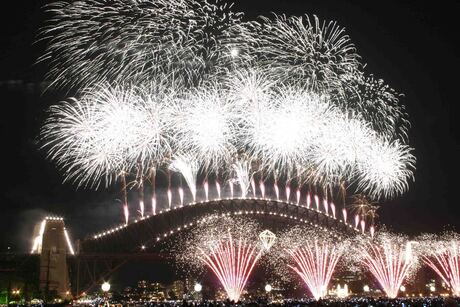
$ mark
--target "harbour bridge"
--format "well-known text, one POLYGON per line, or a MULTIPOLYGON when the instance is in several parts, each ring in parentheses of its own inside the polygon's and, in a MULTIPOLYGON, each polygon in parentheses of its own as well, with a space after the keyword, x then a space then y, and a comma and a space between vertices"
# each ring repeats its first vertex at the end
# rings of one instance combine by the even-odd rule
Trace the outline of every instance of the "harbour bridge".
POLYGON ((211 216, 249 216, 259 222, 264 228, 275 230, 296 225, 304 225, 326 231, 334 230, 344 235, 355 234, 365 229, 358 230, 358 222, 351 224, 346 222, 346 214, 340 218, 336 217, 335 207, 332 212, 326 208, 320 211, 319 204, 314 208, 290 202, 263 198, 226 198, 192 203, 161 211, 154 215, 146 216, 134 220, 128 224, 119 225, 77 241, 74 250, 67 234, 63 219, 54 217, 48 217, 40 225, 37 238, 32 252, 40 253, 41 262, 40 285, 54 285, 55 289, 62 295, 71 293, 78 296, 93 290, 119 268, 130 261, 137 260, 166 261, 170 256, 160 248, 161 244, 180 233, 191 229, 211 216))

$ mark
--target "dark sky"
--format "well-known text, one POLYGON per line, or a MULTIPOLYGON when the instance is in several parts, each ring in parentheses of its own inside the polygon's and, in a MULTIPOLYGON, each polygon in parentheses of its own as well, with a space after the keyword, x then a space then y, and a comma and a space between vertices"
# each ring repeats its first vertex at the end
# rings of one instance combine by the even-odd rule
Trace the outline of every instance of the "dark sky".
MULTIPOLYGON (((411 119, 410 144, 416 149, 417 165, 415 183, 411 183, 408 193, 383 205, 380 211, 380 220, 395 230, 411 233, 443 230, 447 225, 460 229, 458 194, 460 179, 458 112, 460 80, 458 25, 457 14, 460 10, 460 1, 431 1, 427 4, 417 1, 395 1, 263 0, 238 0, 235 7, 246 12, 248 17, 274 12, 299 15, 306 13, 318 15, 322 19, 335 20, 347 29, 369 71, 382 78, 399 91, 405 93, 403 100, 411 119)), ((115 191, 77 191, 71 184, 61 184, 62 176, 44 157, 44 153, 39 150, 36 141, 40 124, 44 119, 46 107, 65 97, 51 94, 38 95, 33 85, 42 81, 46 66, 33 64, 43 50, 43 44, 32 44, 43 19, 43 12, 41 8, 45 1, 29 0, 23 1, 15 0, 2 3, 0 22, 1 39, 0 52, 1 145, 2 158, 0 195, 1 217, 0 234, 0 251, 11 245, 16 250, 25 250, 34 224, 46 211, 65 216, 73 237, 82 237, 89 232, 103 228, 120 220, 120 208, 115 191), (13 86, 8 80, 22 80, 19 84, 13 86)))

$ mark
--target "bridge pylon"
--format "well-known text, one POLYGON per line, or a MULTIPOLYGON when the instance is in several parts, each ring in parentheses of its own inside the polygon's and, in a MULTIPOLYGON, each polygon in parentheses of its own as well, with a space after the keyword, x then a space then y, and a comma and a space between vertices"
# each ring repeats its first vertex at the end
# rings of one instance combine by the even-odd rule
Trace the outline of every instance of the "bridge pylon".
POLYGON ((54 217, 48 216, 40 223, 35 226, 33 247, 31 253, 40 255, 39 287, 46 297, 50 297, 57 296, 64 299, 71 297, 67 256, 74 253, 73 249, 66 230, 63 218, 59 217, 54 217))

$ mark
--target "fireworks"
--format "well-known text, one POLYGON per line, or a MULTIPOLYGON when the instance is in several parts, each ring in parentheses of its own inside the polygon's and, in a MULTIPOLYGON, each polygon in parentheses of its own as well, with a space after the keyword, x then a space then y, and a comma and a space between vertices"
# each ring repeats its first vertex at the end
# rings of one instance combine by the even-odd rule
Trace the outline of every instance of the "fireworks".
POLYGON ((423 235, 417 240, 420 244, 420 248, 422 248, 422 260, 427 265, 450 287, 453 295, 460 296, 460 237, 457 233, 447 232, 442 235, 423 235))
POLYGON ((314 298, 318 300, 326 295, 329 283, 338 263, 342 256, 349 247, 349 241, 343 238, 339 240, 336 234, 310 229, 300 228, 296 227, 291 229, 283 234, 278 240, 279 244, 276 247, 276 254, 273 256, 275 265, 280 273, 290 277, 294 271, 302 280, 308 288, 314 298))
POLYGON ((374 239, 363 239, 357 246, 357 250, 355 254, 357 261, 363 265, 377 280, 381 287, 388 297, 393 298, 397 297, 400 288, 404 280, 408 278, 417 269, 418 260, 416 250, 412 248, 412 242, 402 235, 397 235, 386 232, 379 232, 374 239))
POLYGON ((353 200, 350 206, 349 207, 354 214, 355 212, 357 216, 359 216, 365 220, 369 218, 372 225, 373 225, 376 217, 378 216, 376 212, 379 208, 374 202, 369 201, 367 197, 366 196, 361 194, 358 194, 353 196, 353 200))
MULTIPOLYGON (((346 188, 366 195, 375 200, 395 197, 407 190, 415 168, 415 158, 407 143, 408 120, 398 94, 381 80, 367 75, 351 40, 344 30, 334 22, 321 21, 318 17, 290 17, 274 15, 270 18, 262 17, 256 21, 242 22, 242 13, 232 11, 232 6, 219 1, 213 3, 191 0, 156 1, 150 0, 114 0, 109 4, 102 0, 60 1, 46 7, 52 16, 41 35, 49 43, 42 60, 50 64, 49 76, 54 85, 75 89, 77 97, 52 107, 42 130, 43 142, 49 157, 65 174, 65 179, 84 187, 97 187, 115 183, 122 173, 128 181, 124 188, 136 186, 143 192, 142 182, 152 171, 161 170, 181 172, 195 201, 197 197, 197 176, 220 175, 227 180, 233 192, 233 182, 239 182, 242 197, 246 197, 250 190, 256 195, 256 178, 260 180, 260 194, 265 195, 264 179, 275 180, 274 190, 279 200, 279 182, 286 186, 286 195, 289 200, 292 185, 299 204, 302 186, 318 187, 333 197, 334 188, 344 194, 346 188)), ((172 207, 172 189, 168 187, 168 201, 172 207)), ((186 192, 179 189, 181 205, 186 192)), ((153 195, 152 205, 155 212, 157 206, 153 195)), ((206 196, 210 186, 206 183, 206 196)), ((141 214, 145 211, 141 202, 141 214)))
POLYGON ((250 164, 248 161, 242 160, 241 161, 237 161, 233 166, 234 170, 236 174, 237 182, 239 183, 241 192, 241 197, 246 197, 250 185, 251 177, 252 176, 250 172, 250 164))
POLYGON ((186 181, 190 191, 192 194, 193 201, 197 200, 196 199, 196 190, 197 192, 196 183, 197 175, 199 167, 197 162, 194 158, 189 155, 185 155, 174 158, 171 164, 170 168, 175 171, 180 172, 186 181))
POLYGON ((273 74, 284 79, 299 78, 309 81, 315 89, 329 88, 339 83, 342 76, 358 69, 360 65, 359 57, 353 44, 343 28, 339 27, 335 22, 321 22, 315 15, 313 19, 307 16, 295 17, 287 17, 283 15, 274 15, 272 19, 263 17, 258 21, 250 24, 248 35, 255 40, 254 51, 260 57, 259 61, 267 70, 267 74, 273 74))
POLYGON ((398 141, 390 142, 383 140, 368 148, 368 151, 361 156, 363 159, 359 162, 360 175, 360 179, 358 184, 361 190, 368 193, 372 197, 376 197, 380 194, 385 197, 390 198, 407 190, 408 186, 408 179, 413 178, 413 174, 411 170, 414 166, 416 158, 412 155, 411 150, 407 145, 403 145, 398 141))
POLYGON ((242 14, 231 11, 231 5, 217 1, 213 3, 190 0, 175 0, 171 1, 141 0, 137 1, 117 0, 108 3, 102 0, 85 0, 76 2, 72 1, 58 1, 45 7, 52 17, 42 30, 41 37, 48 41, 48 48, 40 60, 48 62, 51 68, 48 74, 54 85, 73 88, 78 90, 102 83, 117 84, 121 83, 138 84, 149 84, 153 79, 166 80, 171 84, 191 85, 198 82, 208 73, 213 72, 217 73, 241 59, 244 54, 238 54, 238 58, 231 55, 236 44, 243 46, 245 41, 240 42, 235 39, 239 34, 242 14))
POLYGON ((170 151, 168 137, 168 123, 164 121, 165 117, 164 109, 149 97, 145 98, 131 90, 116 88, 101 88, 99 90, 90 92, 79 100, 72 99, 59 105, 51 107, 49 119, 42 128, 42 133, 46 142, 42 145, 47 148, 49 156, 60 167, 66 171, 66 179, 73 180, 80 186, 98 186, 104 179, 107 185, 119 176, 122 171, 128 172, 140 167, 145 170, 150 166, 159 164, 170 151))
POLYGON ((193 266, 200 267, 205 266, 211 270, 217 278, 226 292, 229 299, 235 302, 239 300, 246 284, 256 264, 262 255, 264 249, 259 236, 260 232, 257 225, 252 221, 241 219, 233 219, 229 217, 209 216, 185 241, 181 241, 181 246, 185 246, 186 250, 178 255, 179 262, 189 267, 193 266))
POLYGON ((196 159, 205 169, 218 170, 224 166, 228 165, 235 151, 234 145, 236 144, 236 126, 235 112, 232 108, 233 106, 218 89, 208 89, 207 88, 194 90, 193 93, 188 93, 176 103, 172 118, 174 130, 175 147, 178 152, 194 153, 196 159))

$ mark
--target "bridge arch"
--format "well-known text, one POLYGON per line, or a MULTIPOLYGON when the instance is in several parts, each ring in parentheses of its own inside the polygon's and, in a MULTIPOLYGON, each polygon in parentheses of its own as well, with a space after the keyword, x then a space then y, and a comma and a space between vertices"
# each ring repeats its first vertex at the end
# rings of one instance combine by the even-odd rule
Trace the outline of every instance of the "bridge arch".
POLYGON ((292 224, 306 225, 319 228, 325 231, 334 230, 346 234, 355 234, 359 232, 356 228, 340 219, 320 210, 290 202, 260 198, 226 198, 197 202, 167 210, 161 211, 157 214, 138 219, 127 225, 121 225, 86 238, 79 244, 79 253, 130 253, 154 249, 156 242, 162 241, 170 236, 194 226, 209 215, 247 215, 265 223, 282 224, 288 221, 292 224))

